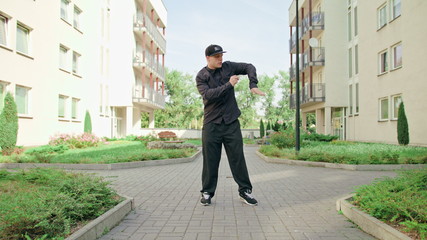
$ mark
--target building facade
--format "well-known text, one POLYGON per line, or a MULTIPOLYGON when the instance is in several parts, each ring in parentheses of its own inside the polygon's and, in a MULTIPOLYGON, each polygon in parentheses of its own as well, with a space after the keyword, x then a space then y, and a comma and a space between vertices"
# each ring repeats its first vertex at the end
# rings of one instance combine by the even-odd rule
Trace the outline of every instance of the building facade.
POLYGON ((300 100, 303 126, 306 126, 308 114, 313 114, 316 121, 315 125, 317 133, 337 135, 343 140, 374 142, 397 143, 397 115, 400 102, 404 102, 409 127, 410 145, 427 145, 427 125, 423 123, 427 116, 426 107, 422 103, 427 102, 427 82, 422 72, 427 61, 424 57, 427 53, 427 48, 423 47, 423 39, 427 39, 427 29, 420 26, 423 14, 427 9, 427 2, 422 0, 375 0, 371 1, 353 0, 300 0, 298 8, 299 22, 299 36, 297 41, 296 34, 296 1, 294 0, 289 9, 291 38, 290 39, 290 54, 291 64, 290 73, 292 86, 291 107, 295 108, 296 58, 299 57, 300 100), (296 42, 300 42, 300 51, 297 55, 296 42))
POLYGON ((37 145, 46 144, 52 135, 61 134, 79 134, 83 132, 86 112, 90 113, 93 132, 96 136, 119 137, 139 133, 142 112, 148 112, 150 116, 150 125, 154 128, 154 110, 164 108, 165 102, 164 82, 165 78, 165 60, 166 46, 165 33, 167 18, 167 12, 162 0, 134 0, 122 1, 100 0, 87 1, 79 0, 32 1, 0 1, 0 73, 0 110, 6 92, 12 93, 17 104, 19 121, 18 145, 37 145))

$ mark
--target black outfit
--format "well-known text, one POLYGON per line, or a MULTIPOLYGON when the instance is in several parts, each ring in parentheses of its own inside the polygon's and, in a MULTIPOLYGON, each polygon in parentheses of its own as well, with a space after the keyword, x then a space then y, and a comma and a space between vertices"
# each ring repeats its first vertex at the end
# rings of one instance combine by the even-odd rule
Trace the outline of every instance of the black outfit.
POLYGON ((243 152, 243 141, 238 118, 241 113, 237 105, 234 88, 229 81, 230 77, 234 75, 248 75, 250 81, 249 88, 257 88, 258 81, 255 68, 252 64, 229 62, 227 61, 222 63, 222 67, 214 70, 205 67, 199 71, 196 78, 197 88, 203 99, 204 105, 204 124, 202 132, 203 161, 202 182, 202 188, 201 192, 207 192, 213 197, 216 189, 218 178, 218 171, 223 143, 224 145, 233 177, 239 187, 239 193, 249 190, 251 193, 252 187, 249 177, 243 152))

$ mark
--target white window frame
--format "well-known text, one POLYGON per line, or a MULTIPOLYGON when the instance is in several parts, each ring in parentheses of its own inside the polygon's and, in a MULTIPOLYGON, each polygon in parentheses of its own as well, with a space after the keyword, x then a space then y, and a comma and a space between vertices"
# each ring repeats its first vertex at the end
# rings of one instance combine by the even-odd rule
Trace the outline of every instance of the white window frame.
POLYGON ((354 114, 353 109, 353 86, 351 83, 349 86, 349 115, 352 116, 354 114))
POLYGON ((348 75, 350 79, 353 75, 353 53, 352 48, 349 48, 348 51, 348 73, 350 75, 348 75))
POLYGON ((71 116, 72 120, 76 120, 79 119, 79 103, 80 99, 74 98, 72 98, 71 105, 71 116))
POLYGON ((377 23, 377 28, 378 30, 382 28, 387 25, 387 3, 385 3, 379 7, 377 11, 378 18, 377 23))
POLYGON ((72 70, 73 74, 78 75, 80 75, 79 66, 80 59, 81 55, 77 52, 73 51, 72 68, 72 70))
POLYGON ((68 23, 69 22, 68 18, 69 20, 69 11, 70 1, 68 0, 61 0, 60 11, 60 18, 68 23))
POLYGON ((67 108, 68 96, 63 95, 59 94, 61 95, 58 95, 58 115, 57 113, 58 118, 62 119, 66 119, 68 114, 67 108), (63 108, 63 114, 61 114, 61 107, 63 108), (63 99, 63 101, 62 106, 61 103, 61 99, 63 99))
POLYGON ((391 114, 392 112, 391 120, 398 120, 398 109, 401 102, 403 102, 402 95, 400 94, 396 95, 391 96, 392 102, 392 109, 391 114), (398 99, 400 100, 397 100, 398 99))
POLYGON ((402 67, 402 63, 403 53, 402 44, 401 42, 397 44, 393 46, 392 47, 392 57, 391 55, 392 61, 392 70, 397 69, 402 67), (399 47, 400 49, 400 64, 398 60, 397 62, 397 57, 396 55, 398 54, 397 51, 399 47))
POLYGON ((3 39, 4 42, 0 42, 0 46, 3 46, 8 47, 9 43, 9 17, 5 15, 0 12, 0 20, 1 18, 0 25, 0 39, 3 39))
POLYGON ((73 17, 73 27, 78 30, 80 30, 81 27, 80 22, 80 18, 82 11, 82 10, 75 5, 74 4, 73 17))
POLYGON ((59 68, 66 71, 69 71, 69 60, 68 62, 69 56, 69 48, 61 44, 60 43, 59 52, 59 68))
POLYGON ((17 23, 16 32, 16 51, 22 54, 29 56, 31 52, 31 46, 30 48, 31 42, 31 33, 32 29, 27 26, 26 25, 19 22, 17 23), (24 46, 19 46, 20 40, 18 31, 20 30, 24 32, 23 33, 25 34, 25 39, 22 39, 22 44, 26 45, 24 46), (23 47, 26 49, 21 49, 19 48, 23 47))
POLYGON ((17 106, 18 116, 26 116, 30 115, 30 108, 29 104, 30 94, 31 88, 24 86, 20 85, 16 85, 15 88, 15 101, 17 106), (18 88, 23 89, 25 92, 24 99, 24 103, 21 103, 21 98, 17 98, 18 88), (23 108, 25 109, 22 109, 22 104, 24 105, 23 108))
POLYGON ((6 91, 7 87, 7 83, 0 81, 0 113, 3 110, 4 100, 5 97, 7 92, 6 91))
POLYGON ((390 116, 390 110, 389 112, 390 107, 388 106, 390 106, 389 102, 390 102, 388 97, 383 97, 385 98, 380 98, 379 101, 379 108, 378 106, 379 112, 379 116, 378 114, 379 121, 388 121, 390 116), (387 111, 386 114, 387 114, 386 118, 383 118, 383 112, 382 103, 383 101, 387 101, 387 106, 385 110, 387 111))
POLYGON ((359 93, 359 83, 355 83, 355 114, 359 114, 359 107, 360 109, 359 98, 360 94, 359 93))
POLYGON ((389 68, 388 67, 389 63, 388 65, 389 58, 388 53, 388 49, 381 51, 378 55, 378 71, 379 75, 383 74, 388 72, 389 68), (386 55, 383 57, 384 53, 386 55))
POLYGON ((354 36, 356 37, 358 34, 358 10, 357 5, 355 8, 354 6, 353 12, 353 16, 354 20, 353 18, 354 24, 353 22, 354 26, 354 36))
POLYGON ((359 54, 359 50, 358 45, 357 43, 354 48, 354 66, 355 64, 354 69, 355 67, 354 71, 355 70, 354 74, 357 75, 358 75, 359 71, 359 56, 358 58, 359 54))
POLYGON ((401 16, 401 0, 391 0, 390 5, 390 9, 391 21, 392 21, 398 17, 401 16))

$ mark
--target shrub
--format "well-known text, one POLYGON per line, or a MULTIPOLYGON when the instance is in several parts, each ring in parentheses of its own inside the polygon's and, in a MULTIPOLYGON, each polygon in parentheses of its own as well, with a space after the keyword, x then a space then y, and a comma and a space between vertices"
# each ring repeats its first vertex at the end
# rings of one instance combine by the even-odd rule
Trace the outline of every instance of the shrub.
POLYGON ((401 102, 398 109, 398 116, 397 129, 398 143, 401 145, 408 145, 409 143, 409 133, 408 124, 404 108, 404 106, 403 102, 401 102))
POLYGON ((295 138, 295 134, 293 130, 294 129, 288 128, 287 130, 280 132, 276 132, 270 135, 271 144, 281 149, 284 148, 289 148, 294 147, 296 142, 295 138))
POLYGON ((338 139, 338 136, 332 135, 327 135, 315 133, 316 132, 312 133, 308 132, 309 133, 305 133, 301 136, 303 140, 314 141, 319 141, 330 142, 338 139))
POLYGON ((160 141, 152 141, 147 144, 147 148, 150 149, 182 149, 191 148, 196 149, 198 148, 194 145, 189 143, 167 143, 160 141))
POLYGON ((17 140, 18 128, 18 123, 17 108, 16 104, 12 95, 8 92, 5 97, 4 102, 4 106, 2 111, 0 115, 0 147, 2 151, 3 155, 10 155, 14 151, 16 144, 17 140))
POLYGON ((67 145, 70 149, 79 148, 95 147, 105 142, 105 139, 96 137, 94 134, 86 133, 84 133, 79 135, 63 134, 56 135, 52 137, 49 143, 49 145, 67 145))
POLYGON ((261 118, 260 125, 260 136, 262 139, 265 135, 265 129, 264 124, 262 119, 261 118))
POLYGON ((84 123, 84 132, 87 133, 92 133, 92 126, 90 114, 88 111, 86 111, 84 123))

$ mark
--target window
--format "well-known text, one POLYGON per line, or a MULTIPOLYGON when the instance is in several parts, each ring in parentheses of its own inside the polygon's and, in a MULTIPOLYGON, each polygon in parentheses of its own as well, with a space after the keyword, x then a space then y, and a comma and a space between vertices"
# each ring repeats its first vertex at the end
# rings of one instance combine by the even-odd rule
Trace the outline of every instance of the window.
POLYGON ((27 55, 29 54, 29 35, 30 31, 29 28, 26 27, 20 24, 18 24, 17 27, 16 46, 16 50, 21 53, 23 53, 27 55))
POLYGON ((78 117, 78 107, 79 99, 73 98, 72 97, 72 102, 71 115, 72 119, 77 119, 78 117))
POLYGON ((402 99, 401 95, 394 95, 396 96, 392 96, 392 105, 393 109, 392 114, 392 120, 397 120, 398 118, 398 110, 399 106, 402 101, 402 99))
POLYGON ((73 63, 72 70, 74 74, 79 74, 79 59, 81 55, 76 52, 73 52, 73 63))
POLYGON ((60 50, 59 63, 59 67, 62 69, 67 70, 67 66, 68 66, 67 62, 68 56, 68 51, 69 49, 62 45, 60 45, 60 50))
POLYGON ((358 16, 357 7, 355 7, 354 10, 354 36, 357 36, 358 34, 358 16))
POLYGON ((7 45, 7 29, 8 18, 7 18, 2 15, 0 15, 0 45, 8 46, 7 45))
POLYGON ((392 19, 394 19, 400 16, 401 14, 401 0, 392 0, 392 12, 391 10, 392 15, 392 19))
POLYGON ((355 106, 356 104, 355 109, 355 113, 358 114, 359 112, 359 83, 356 83, 355 86, 355 106))
POLYGON ((80 18, 81 10, 75 6, 74 7, 74 13, 73 24, 74 28, 79 29, 80 29, 80 18))
POLYGON ((387 72, 388 70, 388 51, 386 50, 379 54, 379 74, 382 74, 387 72))
POLYGON ((0 82, 0 112, 2 111, 4 104, 4 100, 6 93, 6 85, 4 83, 0 82))
POLYGON ((393 66, 393 70, 394 69, 398 68, 402 66, 402 44, 400 43, 392 47, 393 59, 393 63, 392 61, 393 66))
POLYGON ((22 114, 27 115, 29 114, 29 109, 28 105, 29 93, 30 88, 25 87, 16 85, 15 92, 15 99, 17 107, 17 110, 18 114, 22 114))
POLYGON ((379 120, 382 121, 388 120, 389 116, 388 111, 389 113, 389 99, 387 98, 383 98, 379 100, 379 120))
POLYGON ((355 74, 357 75, 359 71, 358 66, 358 45, 355 45, 355 74))
POLYGON ((352 87, 354 86, 350 85, 349 86, 349 114, 352 115, 353 113, 353 89, 352 87))
POLYGON ((61 0, 61 11, 60 9, 61 19, 62 19, 68 22, 68 15, 69 1, 65 0, 61 0))
POLYGON ((351 41, 352 39, 352 20, 351 11, 352 10, 348 11, 348 41, 351 41))
POLYGON ((353 74, 352 71, 352 49, 350 49, 352 48, 348 49, 348 61, 349 77, 351 78, 353 74))
POLYGON ((61 118, 65 118, 66 116, 66 110, 67 110, 66 106, 68 98, 68 97, 63 95, 59 95, 58 102, 58 117, 61 118))
POLYGON ((378 29, 379 29, 386 25, 387 21, 387 5, 385 4, 379 8, 378 11, 378 29))

